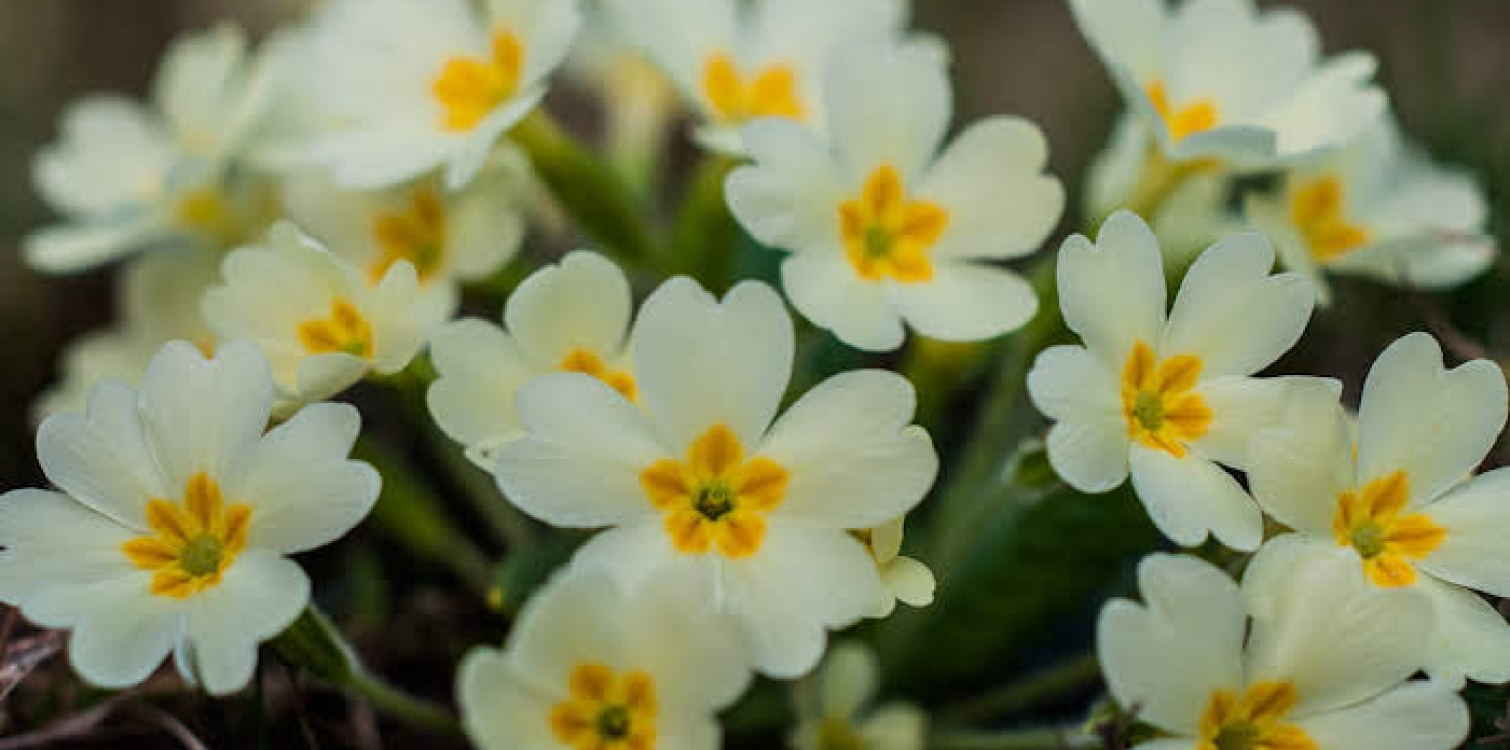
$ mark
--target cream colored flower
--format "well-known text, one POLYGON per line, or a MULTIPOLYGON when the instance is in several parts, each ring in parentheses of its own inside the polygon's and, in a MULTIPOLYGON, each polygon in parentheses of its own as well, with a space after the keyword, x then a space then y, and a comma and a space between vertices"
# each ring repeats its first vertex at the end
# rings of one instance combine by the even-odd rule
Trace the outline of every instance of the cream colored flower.
POLYGON ((456 190, 472 180, 500 139, 541 102, 548 78, 565 58, 581 23, 577 0, 487 0, 475 5, 465 0, 335 0, 318 11, 309 37, 310 99, 328 110, 335 130, 312 140, 310 154, 314 160, 332 168, 337 182, 351 188, 389 187, 443 167, 445 187, 456 190))
POLYGON ((1309 162, 1288 170, 1274 196, 1250 195, 1246 203, 1248 221, 1276 240, 1284 266, 1308 274, 1324 290, 1323 273, 1355 274, 1394 284, 1440 289, 1454 287, 1488 268, 1496 253, 1494 241, 1486 232, 1487 206, 1482 190, 1466 172, 1438 165, 1403 138, 1392 118, 1385 118, 1346 147, 1317 162, 1309 162))
POLYGON ((207 353, 214 353, 217 343, 201 312, 201 298, 204 292, 220 278, 220 255, 208 251, 170 250, 132 259, 118 279, 118 320, 109 328, 87 334, 68 346, 62 360, 63 378, 39 397, 33 407, 38 422, 53 413, 84 411, 90 390, 101 380, 113 380, 135 385, 153 356, 167 342, 186 339, 207 353))
POLYGON ((905 518, 898 518, 874 528, 854 533, 865 545, 875 563, 882 582, 883 592, 868 616, 872 618, 885 618, 891 615, 899 601, 918 608, 932 605, 937 582, 931 570, 922 562, 900 554, 904 536, 905 518))
POLYGON ((1117 599, 1104 606, 1098 625, 1098 650, 1109 689, 1117 703, 1163 733, 1163 737, 1138 743, 1138 750, 1444 750, 1458 747, 1469 731, 1468 710, 1451 686, 1435 681, 1409 681, 1420 665, 1420 643, 1431 628, 1430 607, 1415 592, 1370 590, 1357 568, 1286 544, 1266 545, 1252 562, 1241 589, 1216 567, 1191 557, 1157 554, 1144 559, 1138 569, 1144 604, 1117 599))
POLYGON ((1499 366, 1480 359, 1446 371, 1439 346, 1429 335, 1417 333, 1398 340, 1380 356, 1366 380, 1355 435, 1346 414, 1336 401, 1281 429, 1263 432, 1254 440, 1250 478, 1256 499, 1275 519, 1296 531, 1288 537, 1340 554, 1379 588, 1409 588, 1423 594, 1436 610, 1436 630, 1416 648, 1426 655, 1425 665, 1435 676, 1459 683, 1464 676, 1483 682, 1510 682, 1510 625, 1473 590, 1510 596, 1510 555, 1502 541, 1510 531, 1510 473, 1503 469, 1469 478, 1495 443, 1507 419, 1507 389, 1499 366))
POLYGON ((996 117, 967 128, 952 145, 943 146, 953 112, 945 62, 927 48, 879 42, 846 47, 829 61, 819 96, 828 115, 828 141, 790 120, 769 119, 747 126, 743 137, 754 164, 736 170, 727 180, 728 205, 743 226, 761 242, 794 253, 782 266, 783 287, 796 309, 852 346, 869 350, 894 350, 904 342, 904 321, 923 336, 950 341, 972 341, 996 336, 1023 326, 1037 311, 1037 298, 1024 278, 990 263, 1033 253, 1057 223, 1065 201, 1061 184, 1044 173, 1048 146, 1037 126, 1019 118, 996 117))
MULTIPOLYGON (((706 149, 729 154, 743 154, 740 127, 759 118, 780 118, 798 121, 822 133, 828 117, 820 91, 822 71, 835 50, 850 40, 865 39, 900 40, 910 11, 908 0, 609 0, 604 3, 615 23, 654 61, 702 116, 697 138, 706 149)), ((928 44, 934 55, 943 56, 942 51, 928 44)))
POLYGON ((440 300, 422 295, 414 266, 407 259, 393 263, 376 282, 365 272, 345 262, 286 222, 274 228, 267 245, 242 248, 225 258, 222 284, 206 292, 203 304, 204 316, 220 341, 253 341, 269 356, 277 385, 280 411, 337 394, 371 372, 386 375, 401 371, 423 347, 426 335, 450 313, 440 300))
POLYGON ((796 688, 796 711, 799 722, 788 741, 794 750, 924 750, 928 717, 912 704, 894 703, 873 706, 879 687, 879 666, 873 651, 860 643, 844 642, 833 647, 815 674, 796 688))
POLYGON ((194 345, 177 341, 162 348, 142 377, 140 391, 109 380, 95 387, 85 414, 57 414, 44 422, 37 436, 37 455, 45 474, 61 491, 15 490, 0 498, 0 600, 16 606, 38 626, 73 630, 68 653, 74 668, 90 683, 114 689, 142 682, 171 652, 182 676, 216 694, 235 692, 252 678, 259 644, 281 633, 308 604, 310 584, 302 569, 285 556, 319 547, 341 537, 369 512, 382 482, 371 466, 346 459, 361 424, 356 410, 346 405, 312 404, 266 434, 275 389, 266 359, 249 344, 229 344, 208 360, 194 345))
POLYGON ((909 382, 887 371, 856 371, 835 376, 806 393, 779 419, 774 419, 791 374, 795 341, 790 318, 775 291, 757 282, 740 283, 720 302, 684 276, 667 282, 643 304, 630 349, 638 399, 633 403, 603 380, 578 373, 544 375, 521 387, 514 402, 527 437, 500 448, 495 473, 505 495, 525 512, 554 525, 577 528, 607 528, 578 552, 573 566, 580 570, 607 570, 634 596, 667 570, 687 575, 697 596, 736 618, 757 669, 775 677, 795 677, 814 667, 823 650, 827 630, 847 627, 862 618, 883 595, 876 563, 847 529, 865 529, 901 516, 923 499, 937 471, 937 458, 925 431, 910 424, 915 398, 909 382))
POLYGON ((1252 550, 1262 541, 1263 524, 1259 508, 1225 467, 1246 468, 1250 440, 1260 430, 1283 420, 1294 399, 1316 395, 1335 398, 1336 383, 1307 378, 1256 379, 1250 376, 1271 364, 1297 341, 1311 314, 1315 295, 1308 281, 1295 273, 1271 275, 1273 249, 1260 234, 1233 235, 1204 251, 1191 268, 1167 314, 1164 267, 1157 239, 1137 215, 1119 211, 1104 224, 1096 244, 1078 234, 1066 241, 1059 255, 1058 286, 1066 323, 1085 341, 1083 346, 1055 346, 1040 354, 1028 378, 1028 389, 1036 407, 1056 423, 1046 439, 1049 461, 1066 482, 1081 492, 1106 492, 1122 484, 1129 475, 1152 520, 1168 538, 1186 547, 1200 544, 1209 533, 1233 549, 1252 550))
POLYGON ((272 67, 266 54, 249 54, 244 32, 232 25, 223 25, 178 39, 167 51, 153 85, 151 103, 144 104, 114 95, 92 95, 72 105, 63 116, 61 139, 38 154, 32 174, 43 198, 63 216, 63 222, 28 235, 23 248, 28 263, 44 272, 61 273, 87 269, 151 247, 182 246, 221 248, 240 242, 264 226, 274 200, 268 185, 235 169, 235 162, 266 109, 272 88, 272 67))
POLYGON ((504 650, 477 647, 463 661, 458 674, 458 695, 467 732, 482 750, 658 750, 717 750, 721 745, 716 713, 734 703, 748 684, 751 676, 735 622, 710 610, 707 601, 691 597, 686 581, 669 580, 632 594, 620 589, 608 575, 566 572, 549 583, 527 604, 504 650))
POLYGON ((502 318, 507 330, 480 319, 464 319, 445 324, 431 337, 432 360, 439 375, 428 391, 429 412, 446 434, 466 447, 468 457, 484 469, 492 470, 498 448, 525 435, 515 408, 515 395, 529 378, 553 372, 580 372, 597 378, 632 400, 639 394, 628 356, 628 336, 633 310, 630 285, 622 272, 611 262, 593 252, 573 252, 556 265, 543 268, 522 282, 509 298, 502 318))
POLYGON ((1307 18, 1290 8, 1260 10, 1252 0, 1071 0, 1070 6, 1084 35, 1101 59, 1126 102, 1156 137, 1161 154, 1176 164, 1211 158, 1239 167, 1265 167, 1298 162, 1341 146, 1375 122, 1386 109, 1385 95, 1370 82, 1377 65, 1371 56, 1356 51, 1323 60, 1315 28, 1307 18))

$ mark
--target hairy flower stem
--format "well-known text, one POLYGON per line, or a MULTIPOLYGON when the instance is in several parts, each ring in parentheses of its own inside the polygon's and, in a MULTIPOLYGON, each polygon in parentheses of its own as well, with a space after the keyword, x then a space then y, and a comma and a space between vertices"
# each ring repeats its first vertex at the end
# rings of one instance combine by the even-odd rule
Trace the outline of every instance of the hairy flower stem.
POLYGON ((539 178, 559 203, 588 233, 618 254, 620 260, 636 263, 648 262, 655 255, 652 235, 644 223, 631 191, 613 169, 602 163, 567 134, 542 110, 537 110, 518 125, 511 133, 511 139, 527 153, 539 178))
POLYGON ((286 662, 305 671, 317 679, 340 688, 372 704, 378 711, 412 726, 442 734, 461 736, 462 731, 456 719, 443 708, 404 693, 370 674, 361 663, 354 650, 330 620, 311 604, 289 628, 271 642, 272 649, 286 662))
POLYGON ((959 703, 943 712, 940 716, 943 721, 956 724, 966 724, 991 720, 1040 705, 1045 702, 1084 690, 1101 679, 1100 665, 1095 653, 1088 653, 1052 666, 1025 679, 959 703))

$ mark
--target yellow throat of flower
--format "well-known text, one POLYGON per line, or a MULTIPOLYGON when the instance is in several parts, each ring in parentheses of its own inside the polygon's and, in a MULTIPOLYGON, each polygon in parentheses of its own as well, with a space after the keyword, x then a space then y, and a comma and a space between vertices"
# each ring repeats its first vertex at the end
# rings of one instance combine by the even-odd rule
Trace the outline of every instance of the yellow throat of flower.
POLYGON ((493 33, 490 58, 454 57, 447 60, 432 84, 432 93, 443 109, 442 125, 447 131, 462 132, 470 130, 496 108, 516 93, 522 76, 525 54, 521 40, 509 29, 501 28, 493 33))
POLYGON ((1289 682, 1259 682, 1251 686, 1239 696, 1234 690, 1217 690, 1211 696, 1200 720, 1200 736, 1197 750, 1318 750, 1318 745, 1305 731, 1284 721, 1297 703, 1298 695, 1295 686, 1289 682))
POLYGON ((1130 437, 1145 446, 1164 451, 1178 458, 1187 455, 1187 444, 1205 435, 1214 416, 1200 395, 1193 392, 1203 368, 1201 358, 1190 355, 1173 356, 1160 363, 1151 347, 1139 340, 1135 345, 1123 371, 1120 393, 1130 437))
POLYGON ((929 253, 948 227, 949 216, 946 210, 931 202, 907 199, 899 170, 889 165, 884 165, 874 171, 864 184, 858 197, 844 202, 839 208, 840 229, 846 255, 858 275, 868 281, 894 280, 905 283, 927 282, 933 278, 934 268, 929 253))
POLYGON ((632 374, 627 371, 611 369, 605 362, 603 358, 594 352, 584 348, 578 348, 568 352, 559 365, 559 369, 564 372, 574 372, 589 375, 607 384, 626 398, 632 401, 637 398, 637 386, 632 374))
POLYGON ((1162 81, 1154 81, 1146 86, 1145 91, 1170 133, 1173 140, 1177 142, 1191 135, 1214 129, 1219 123, 1219 111, 1214 101, 1209 98, 1200 97, 1178 104, 1171 101, 1166 88, 1162 81))
POLYGON ((364 359, 370 359, 374 353, 374 339, 371 325, 356 306, 344 298, 336 298, 331 304, 329 316, 325 318, 316 318, 305 321, 298 326, 297 335, 300 342, 309 354, 345 353, 364 359))
POLYGON ((640 483, 652 505, 663 512, 665 528, 677 550, 685 554, 706 554, 714 549, 729 558, 745 558, 756 554, 762 545, 767 527, 765 515, 782 503, 789 478, 787 470, 772 460, 758 457, 746 459, 739 439, 728 426, 718 423, 689 446, 687 460, 663 459, 644 469, 640 475, 640 483))
POLYGON ((122 551, 131 563, 140 569, 152 572, 151 591, 154 595, 185 599, 218 584, 245 546, 252 510, 244 504, 226 504, 218 484, 204 472, 193 475, 187 482, 181 503, 160 499, 151 499, 145 508, 147 521, 153 533, 136 537, 122 544, 122 551))
POLYGON ((791 66, 779 63, 768 65, 746 77, 730 55, 720 52, 710 56, 704 63, 702 86, 704 96, 716 119, 724 124, 737 125, 753 119, 765 117, 782 117, 802 121, 807 115, 799 95, 796 72, 791 66))
POLYGON ((379 251, 378 256, 368 269, 369 279, 374 282, 381 280, 395 262, 406 259, 413 265, 422 284, 431 281, 443 268, 447 251, 447 221, 444 206, 433 189, 422 187, 414 191, 405 205, 377 216, 373 223, 373 236, 379 251))
POLYGON ((1370 580, 1380 587, 1401 587, 1413 584, 1418 574, 1412 561, 1425 558, 1438 548, 1446 538, 1446 530, 1423 513, 1404 514, 1410 495, 1409 477, 1404 471, 1398 471, 1367 484, 1361 490, 1345 492, 1339 498, 1333 525, 1334 537, 1339 545, 1352 547, 1362 560, 1364 569, 1370 580))
POLYGON ((1371 233, 1360 225, 1349 220, 1346 215, 1346 188, 1339 177, 1327 175, 1293 186, 1289 193, 1289 209, 1291 221, 1305 240, 1313 257, 1323 264, 1341 257, 1371 242, 1371 233))
POLYGON ((570 697, 552 709, 549 722, 553 733, 560 742, 576 750, 651 750, 656 746, 658 709, 654 680, 645 672, 635 671, 620 674, 605 666, 587 663, 576 666, 569 677, 570 697))

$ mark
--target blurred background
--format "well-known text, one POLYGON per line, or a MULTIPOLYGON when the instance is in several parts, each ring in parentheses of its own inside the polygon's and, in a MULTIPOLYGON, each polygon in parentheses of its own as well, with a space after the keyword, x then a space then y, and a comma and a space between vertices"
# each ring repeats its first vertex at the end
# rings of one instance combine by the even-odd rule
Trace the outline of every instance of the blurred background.
MULTIPOLYGON (((143 96, 166 44, 179 32, 231 18, 258 34, 301 12, 302 0, 0 0, 0 159, 0 390, 0 490, 41 482, 33 451, 32 400, 56 378, 59 352, 73 338, 106 324, 114 315, 111 269, 64 277, 43 277, 27 269, 18 257, 21 237, 50 219, 31 186, 30 165, 37 149, 55 137, 59 114, 68 102, 86 93, 110 91, 143 96)), ((1381 61, 1379 80, 1390 94, 1406 131, 1437 159, 1464 166, 1478 176, 1494 208, 1490 228, 1504 248, 1510 236, 1510 2, 1501 0, 1292 0, 1259 4, 1299 6, 1315 20, 1327 50, 1367 49, 1381 61)), ((1040 124, 1052 145, 1052 171, 1071 187, 1071 208, 1053 245, 1079 225, 1079 186, 1089 160, 1103 147, 1120 104, 1100 65, 1079 36, 1067 8, 1057 0, 916 0, 916 26, 942 34, 953 47, 958 122, 996 113, 1021 114, 1040 124)), ((1456 354, 1477 347, 1501 360, 1510 355, 1510 272, 1503 263, 1478 280, 1450 294, 1425 297, 1367 283, 1340 281, 1335 309, 1317 318, 1301 345, 1278 366, 1285 372, 1337 374, 1355 394, 1368 365, 1387 342, 1410 330, 1433 329, 1441 339, 1459 338, 1456 354)), ((389 668, 423 664, 432 672, 455 659, 422 658, 428 642, 465 643, 471 638, 432 632, 463 604, 421 592, 405 598, 395 620, 373 619, 368 631, 410 627, 414 653, 387 654, 389 668)), ((567 90, 553 95, 567 125, 584 133, 594 130, 593 109, 567 90)), ((363 577, 369 546, 339 553, 349 578, 347 590, 382 584, 382 575, 363 577)), ((243 720, 207 705, 222 729, 243 720)), ((432 673, 427 680, 442 692, 450 675, 432 673)), ((78 747, 118 747, 112 739, 78 747)))

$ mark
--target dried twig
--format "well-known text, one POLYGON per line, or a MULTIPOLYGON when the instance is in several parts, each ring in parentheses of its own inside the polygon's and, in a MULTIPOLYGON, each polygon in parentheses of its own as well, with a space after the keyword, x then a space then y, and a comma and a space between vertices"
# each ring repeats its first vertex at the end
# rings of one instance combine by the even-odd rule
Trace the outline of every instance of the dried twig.
POLYGON ((207 746, 194 735, 182 722, 165 711, 155 707, 143 705, 136 708, 136 712, 152 723, 171 735, 187 750, 208 750, 207 746))
POLYGON ((62 631, 44 631, 35 635, 13 641, 1 638, 0 655, 0 701, 5 700, 16 686, 38 666, 61 651, 66 638, 62 631))

